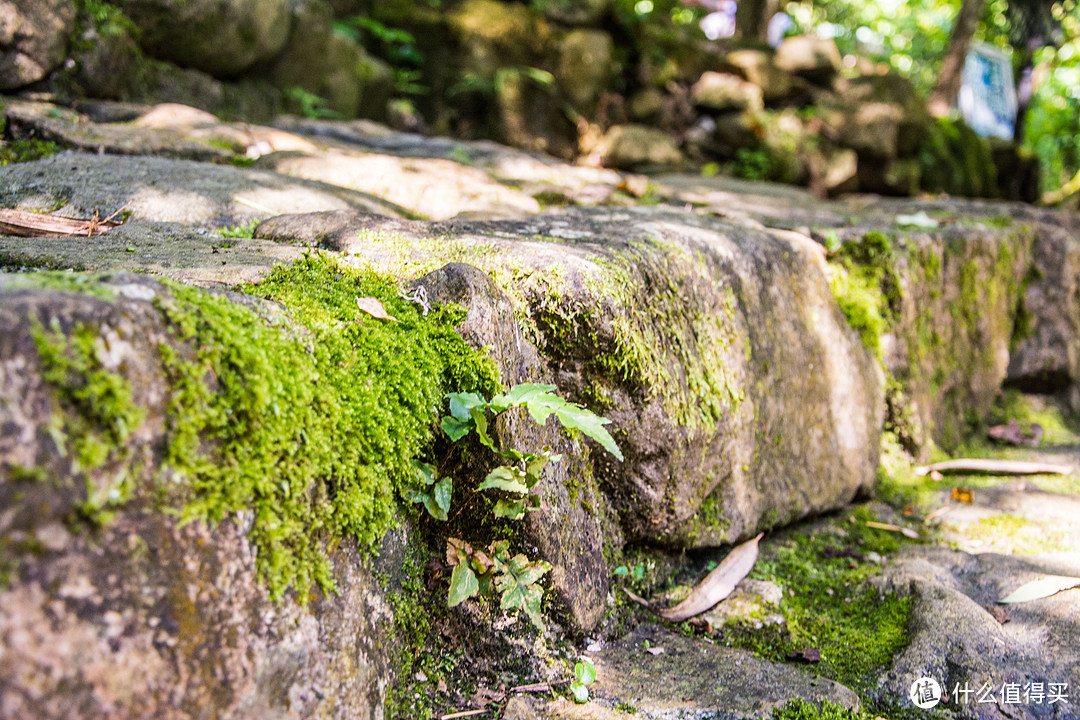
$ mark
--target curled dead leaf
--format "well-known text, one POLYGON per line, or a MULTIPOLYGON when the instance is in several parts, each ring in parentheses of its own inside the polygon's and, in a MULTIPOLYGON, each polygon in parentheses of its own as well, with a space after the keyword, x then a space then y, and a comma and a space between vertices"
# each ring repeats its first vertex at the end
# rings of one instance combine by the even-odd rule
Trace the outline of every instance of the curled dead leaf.
POLYGON ((764 533, 760 533, 756 537, 741 544, 733 549, 716 568, 712 571, 694 588, 686 599, 672 608, 661 610, 657 613, 665 619, 674 622, 685 620, 705 612, 730 595, 738 584, 752 569, 758 557, 758 544, 764 533))

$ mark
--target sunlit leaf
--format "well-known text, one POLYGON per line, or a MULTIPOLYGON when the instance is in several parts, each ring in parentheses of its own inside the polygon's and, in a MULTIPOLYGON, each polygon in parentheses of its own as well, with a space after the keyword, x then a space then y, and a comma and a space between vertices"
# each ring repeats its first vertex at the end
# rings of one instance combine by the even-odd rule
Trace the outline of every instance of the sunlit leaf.
POLYGON ((624 459, 620 450, 612 437, 603 425, 611 423, 606 419, 596 415, 587 409, 575 404, 568 403, 557 411, 556 415, 564 427, 578 430, 594 440, 620 460, 624 459))
POLYGON ((582 661, 575 664, 574 673, 576 681, 584 685, 588 685, 595 681, 596 677, 596 670, 594 665, 589 659, 582 659, 582 661))
POLYGON ((513 386, 507 393, 495 395, 488 405, 496 412, 501 412, 507 408, 521 405, 529 402, 534 398, 544 394, 550 393, 557 388, 553 385, 523 383, 513 386))
POLYGON ((453 485, 452 478, 446 477, 440 479, 434 484, 433 491, 433 499, 437 507, 440 509, 442 517, 437 517, 437 519, 446 520, 450 508, 453 485))
POLYGON ((465 393, 450 393, 446 396, 449 400, 450 411, 452 416, 457 419, 463 421, 468 421, 470 418, 470 410, 474 408, 482 408, 486 403, 483 397, 476 393, 469 392, 465 393))
POLYGON ((457 565, 454 569, 451 577, 448 598, 448 607, 455 607, 466 599, 477 595, 479 591, 479 582, 474 572, 465 565, 457 565))
POLYGON ((997 602, 1006 604, 1027 602, 1048 597, 1062 591, 1080 586, 1080 578, 1064 576, 1046 576, 1025 584, 997 602))
POLYGON ((576 703, 581 704, 588 702, 589 698, 589 690, 583 685, 573 681, 570 685, 571 692, 576 703))
POLYGON ((496 489, 524 495, 530 490, 525 483, 524 473, 519 469, 508 466, 499 466, 490 472, 482 483, 478 486, 476 490, 496 489))
POLYGON ((526 510, 524 499, 506 500, 498 500, 493 511, 495 516, 515 520, 523 518, 526 510))
POLYGON ((470 416, 480 441, 486 446, 494 452, 499 453, 499 450, 487 432, 488 426, 488 422, 486 414, 483 408, 472 408, 470 411, 470 416))
POLYGON ((937 228, 940 223, 936 220, 928 216, 924 210, 917 213, 911 214, 901 214, 896 216, 896 221, 898 225, 903 226, 930 229, 937 228))
POLYGON ((466 421, 460 420, 451 416, 444 416, 439 426, 452 442, 456 442, 468 434, 474 428, 471 419, 466 421))

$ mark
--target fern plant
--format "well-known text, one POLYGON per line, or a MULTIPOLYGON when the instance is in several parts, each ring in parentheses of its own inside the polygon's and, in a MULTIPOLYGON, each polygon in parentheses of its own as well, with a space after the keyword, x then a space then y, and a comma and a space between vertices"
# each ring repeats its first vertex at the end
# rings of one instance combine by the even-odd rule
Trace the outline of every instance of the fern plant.
MULTIPOLYGON (((553 415, 566 431, 579 432, 593 439, 620 460, 624 457, 606 427, 610 421, 556 395, 552 385, 521 384, 488 400, 478 393, 452 393, 448 395, 450 414, 442 418, 440 427, 453 443, 460 442, 472 433, 502 461, 476 488, 474 492, 495 491, 503 494, 492 508, 497 519, 521 520, 527 512, 540 509, 541 499, 533 491, 545 466, 561 459, 560 455, 546 451, 527 453, 514 448, 503 448, 488 431, 499 416, 512 408, 523 407, 534 421, 542 425, 553 415)), ((529 560, 523 553, 512 554, 509 540, 496 540, 484 548, 475 548, 463 539, 451 537, 447 543, 447 562, 452 568, 447 603, 452 607, 477 594, 488 598, 498 591, 502 610, 523 610, 538 629, 543 629, 540 610, 543 594, 539 581, 552 568, 548 562, 529 560)), ((439 476, 434 465, 417 462, 415 466, 419 488, 409 496, 411 501, 422 504, 434 519, 445 522, 449 520, 453 491, 453 478, 439 476)))

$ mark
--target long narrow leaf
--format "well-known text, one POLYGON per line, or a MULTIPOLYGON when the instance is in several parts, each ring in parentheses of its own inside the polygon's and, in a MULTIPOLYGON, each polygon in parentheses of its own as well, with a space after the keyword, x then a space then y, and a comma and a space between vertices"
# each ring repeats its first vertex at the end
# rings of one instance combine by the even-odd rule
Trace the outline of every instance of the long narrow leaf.
POLYGON ((685 600, 672 608, 659 611, 659 615, 668 621, 677 622, 691 618, 708 610, 730 595, 736 587, 751 571, 758 557, 758 544, 763 534, 741 544, 732 550, 717 567, 706 576, 691 592, 685 600))

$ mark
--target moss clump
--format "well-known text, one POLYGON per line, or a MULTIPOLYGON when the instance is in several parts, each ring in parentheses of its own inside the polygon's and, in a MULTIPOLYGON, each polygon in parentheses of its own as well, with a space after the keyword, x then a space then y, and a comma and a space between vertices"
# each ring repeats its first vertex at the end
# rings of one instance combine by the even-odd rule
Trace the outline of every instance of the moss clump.
POLYGON ((800 699, 796 699, 772 713, 771 720, 861 720, 866 716, 861 713, 827 701, 819 705, 800 699))
POLYGON ((61 147, 57 143, 31 138, 0 143, 0 166, 16 163, 33 161, 50 157, 60 151, 61 147))
POLYGON ((900 282, 893 267, 894 257, 891 244, 884 234, 874 231, 866 234, 860 241, 845 244, 835 256, 830 275, 830 287, 849 325, 858 332, 864 345, 881 357, 880 339, 899 310, 900 294, 900 282))
POLYGON ((895 552, 902 541, 892 534, 866 527, 865 521, 875 517, 866 505, 852 510, 851 521, 830 520, 829 526, 811 535, 782 533, 772 542, 765 545, 750 577, 773 582, 783 587, 784 597, 780 610, 786 621, 786 629, 730 626, 724 629, 724 638, 729 644, 748 648, 770 660, 784 661, 787 653, 813 646, 821 650, 822 661, 811 669, 861 692, 870 690, 877 672, 888 666, 897 651, 905 645, 910 600, 892 595, 880 595, 862 582, 880 567, 869 561, 854 563, 847 557, 826 557, 826 548, 855 550, 864 555, 872 551, 884 556, 895 552))
MULTIPOLYGON (((133 400, 131 384, 125 377, 104 367, 100 359, 108 350, 107 340, 99 336, 96 329, 80 323, 67 335, 55 319, 48 330, 35 320, 31 333, 41 364, 42 378, 53 388, 57 409, 50 431, 61 455, 70 458, 72 473, 88 473, 110 462, 123 462, 129 454, 125 444, 131 433, 141 424, 145 413, 133 400)), ((120 473, 105 486, 97 487, 88 479, 87 498, 82 510, 89 519, 103 520, 98 514, 104 507, 127 499, 130 488, 125 473, 120 473)), ((33 474, 36 469, 27 469, 25 474, 33 474)))
POLYGON ((197 350, 186 357, 164 342, 159 348, 173 388, 168 410, 165 472, 190 486, 183 513, 184 518, 217 521, 240 510, 252 513, 251 539, 257 548, 257 567, 275 599, 291 586, 302 593, 314 582, 327 591, 334 587, 329 560, 320 542, 325 539, 352 538, 364 546, 380 538, 393 521, 396 498, 412 479, 411 461, 427 447, 444 394, 451 389, 491 391, 498 381, 493 362, 469 348, 454 330, 460 311, 439 308, 424 318, 414 305, 397 297, 396 286, 372 272, 353 272, 322 256, 309 256, 290 266, 280 266, 262 283, 244 288, 249 294, 283 303, 311 335, 301 338, 268 325, 245 307, 194 289, 174 286, 172 296, 157 303, 178 338, 197 350), (376 296, 400 322, 373 319, 357 309, 357 297, 376 296))

